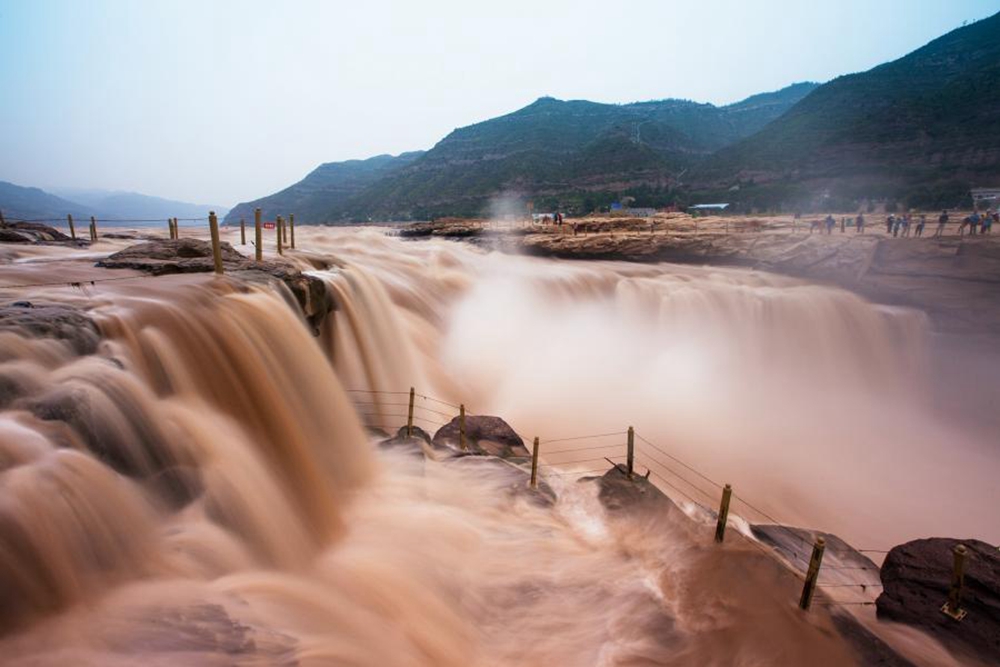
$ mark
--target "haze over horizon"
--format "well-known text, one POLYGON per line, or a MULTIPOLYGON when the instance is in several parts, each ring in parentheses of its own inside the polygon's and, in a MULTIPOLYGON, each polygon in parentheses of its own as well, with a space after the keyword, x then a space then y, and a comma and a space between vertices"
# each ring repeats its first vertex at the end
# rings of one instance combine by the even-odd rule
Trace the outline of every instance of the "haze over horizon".
POLYGON ((947 3, 851 0, 818 8, 784 1, 752 7, 729 1, 684 5, 630 1, 612 9, 595 2, 534 4, 511 2, 469 13, 456 1, 417 5, 376 1, 357 8, 312 1, 279 8, 265 3, 129 3, 0 0, 0 88, 11 103, 0 108, 1 179, 28 186, 126 190, 200 203, 233 204, 280 190, 324 162, 429 148, 451 130, 513 111, 542 96, 616 103, 673 97, 722 104, 805 80, 824 81, 896 59, 962 24, 994 13, 996 2, 968 0, 947 3))

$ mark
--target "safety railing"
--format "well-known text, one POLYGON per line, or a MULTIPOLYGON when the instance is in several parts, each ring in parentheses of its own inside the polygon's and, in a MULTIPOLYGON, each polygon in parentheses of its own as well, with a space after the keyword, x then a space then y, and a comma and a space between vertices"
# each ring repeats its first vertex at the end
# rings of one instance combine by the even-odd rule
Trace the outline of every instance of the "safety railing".
MULTIPOLYGON (((762 554, 803 585, 798 605, 804 610, 809 610, 818 589, 823 593, 816 606, 870 606, 882 587, 878 566, 855 553, 886 554, 886 549, 853 549, 833 554, 834 562, 822 563, 830 545, 822 534, 809 539, 796 528, 782 521, 743 495, 735 493, 731 485, 721 483, 630 427, 622 431, 541 439, 518 435, 531 450, 531 485, 535 486, 540 478, 581 477, 606 473, 614 468, 632 478, 645 478, 681 507, 690 504, 687 514, 715 520, 715 540, 721 544, 729 534, 735 534, 739 541, 762 554), (781 530, 782 541, 767 533, 770 527, 781 530)), ((466 406, 411 391, 386 391, 363 389, 348 389, 365 426, 383 428, 393 419, 406 419, 407 428, 427 424, 440 428, 459 419, 460 448, 466 449, 465 428, 466 406)), ((956 575, 951 596, 943 611, 960 610, 961 583, 956 575)), ((956 551, 956 568, 960 567, 956 551)))

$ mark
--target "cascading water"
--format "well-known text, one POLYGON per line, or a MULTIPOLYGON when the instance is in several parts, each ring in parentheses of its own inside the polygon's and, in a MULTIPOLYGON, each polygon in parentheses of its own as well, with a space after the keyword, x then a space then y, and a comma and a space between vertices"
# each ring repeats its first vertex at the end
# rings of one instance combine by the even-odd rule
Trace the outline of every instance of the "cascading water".
MULTIPOLYGON (((552 437, 634 426, 689 461, 734 483, 782 517, 860 537, 889 540, 934 532, 988 534, 996 527, 967 512, 956 528, 916 492, 947 459, 976 485, 996 475, 981 449, 923 415, 921 352, 927 324, 916 314, 876 308, 843 292, 750 272, 600 263, 581 265, 489 254, 445 242, 407 243, 372 232, 301 231, 300 244, 338 267, 313 273, 326 279, 338 305, 316 335, 278 290, 200 275, 113 284, 89 296, 42 289, 23 296, 85 308, 101 332, 96 351, 83 353, 70 342, 0 331, 0 655, 11 664, 338 664, 371 665, 852 664, 852 656, 824 613, 802 616, 794 607, 797 584, 760 553, 735 545, 717 549, 677 510, 606 518, 591 486, 552 477, 559 501, 551 508, 510 496, 511 472, 503 467, 424 461, 371 447, 346 389, 398 390, 410 387, 507 418, 519 431, 552 437), (920 508, 880 502, 899 491, 920 508)), ((380 426, 396 428, 400 421, 375 413, 380 426)))

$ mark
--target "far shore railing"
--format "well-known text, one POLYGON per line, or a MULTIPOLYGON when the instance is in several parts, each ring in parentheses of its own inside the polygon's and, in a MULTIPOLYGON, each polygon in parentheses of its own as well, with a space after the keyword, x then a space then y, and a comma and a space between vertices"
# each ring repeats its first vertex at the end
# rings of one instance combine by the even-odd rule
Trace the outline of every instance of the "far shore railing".
MULTIPOLYGON (((530 474, 529 486, 536 488, 540 478, 587 477, 617 470, 630 479, 645 479, 679 505, 690 504, 690 511, 714 520, 714 541, 721 544, 731 532, 803 583, 798 603, 801 610, 809 610, 817 588, 827 593, 816 606, 874 606, 873 591, 880 589, 879 568, 869 561, 822 565, 827 543, 822 534, 810 542, 795 527, 781 521, 744 496, 736 494, 730 484, 722 484, 639 433, 631 426, 621 431, 543 439, 517 434, 531 451, 530 466, 526 459, 520 462, 530 474), (756 525, 769 525, 785 528, 782 534, 794 541, 787 549, 782 546, 771 547, 752 536, 751 520, 756 525), (749 527, 744 531, 738 521, 730 531, 730 509, 749 527)), ((413 387, 408 391, 347 389, 363 422, 368 429, 383 429, 393 420, 400 420, 399 430, 411 435, 416 427, 440 429, 458 420, 458 450, 468 450, 465 421, 470 414, 465 406, 419 393, 413 387)), ((942 612, 959 620, 966 613, 960 606, 964 585, 965 547, 960 545, 954 549, 954 568, 949 597, 943 603, 942 612)), ((888 549, 852 549, 860 554, 887 554, 888 549)))

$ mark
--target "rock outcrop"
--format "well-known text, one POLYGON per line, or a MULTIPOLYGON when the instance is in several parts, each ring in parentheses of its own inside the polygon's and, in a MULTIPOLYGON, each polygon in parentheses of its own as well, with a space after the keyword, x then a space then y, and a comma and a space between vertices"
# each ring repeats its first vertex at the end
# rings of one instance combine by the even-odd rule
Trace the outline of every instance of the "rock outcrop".
MULTIPOLYGON (((114 269, 132 269, 156 275, 215 271, 211 242, 194 238, 182 238, 177 240, 158 239, 130 246, 107 257, 96 264, 100 267, 114 269)), ((225 273, 251 280, 266 278, 274 278, 285 284, 295 298, 308 321, 316 330, 329 312, 336 309, 333 298, 323 280, 303 273, 289 263, 273 260, 256 262, 244 256, 225 241, 220 246, 225 273)))
POLYGON ((66 341, 77 354, 83 355, 95 353, 101 337, 97 324, 83 311, 64 305, 47 305, 21 301, 5 306, 0 306, 0 331, 13 331, 32 338, 51 338, 66 341))
POLYGON ((11 222, 0 226, 0 242, 10 243, 46 245, 71 245, 85 248, 89 243, 79 238, 75 240, 69 236, 52 227, 40 223, 26 222, 11 222))
MULTIPOLYGON (((486 454, 506 459, 530 457, 530 453, 519 435, 503 419, 493 416, 467 415, 465 419, 465 438, 467 451, 476 454, 486 454)), ((454 419, 437 431, 433 438, 434 447, 460 449, 460 435, 459 416, 454 419)))
POLYGON ((604 507, 612 512, 624 512, 640 510, 648 510, 667 511, 675 509, 676 505, 646 477, 635 472, 630 479, 625 466, 620 464, 614 466, 597 479, 599 486, 598 498, 604 507))
POLYGON ((884 589, 877 601, 878 618, 907 624, 923 630, 954 651, 973 655, 987 664, 1000 664, 1000 551, 995 547, 977 540, 959 540, 948 538, 930 538, 908 542, 893 548, 888 554, 881 569, 881 577, 884 589), (953 548, 960 543, 968 549, 965 568, 964 590, 960 607, 968 612, 963 620, 958 621, 940 611, 948 597, 953 569, 953 548))

